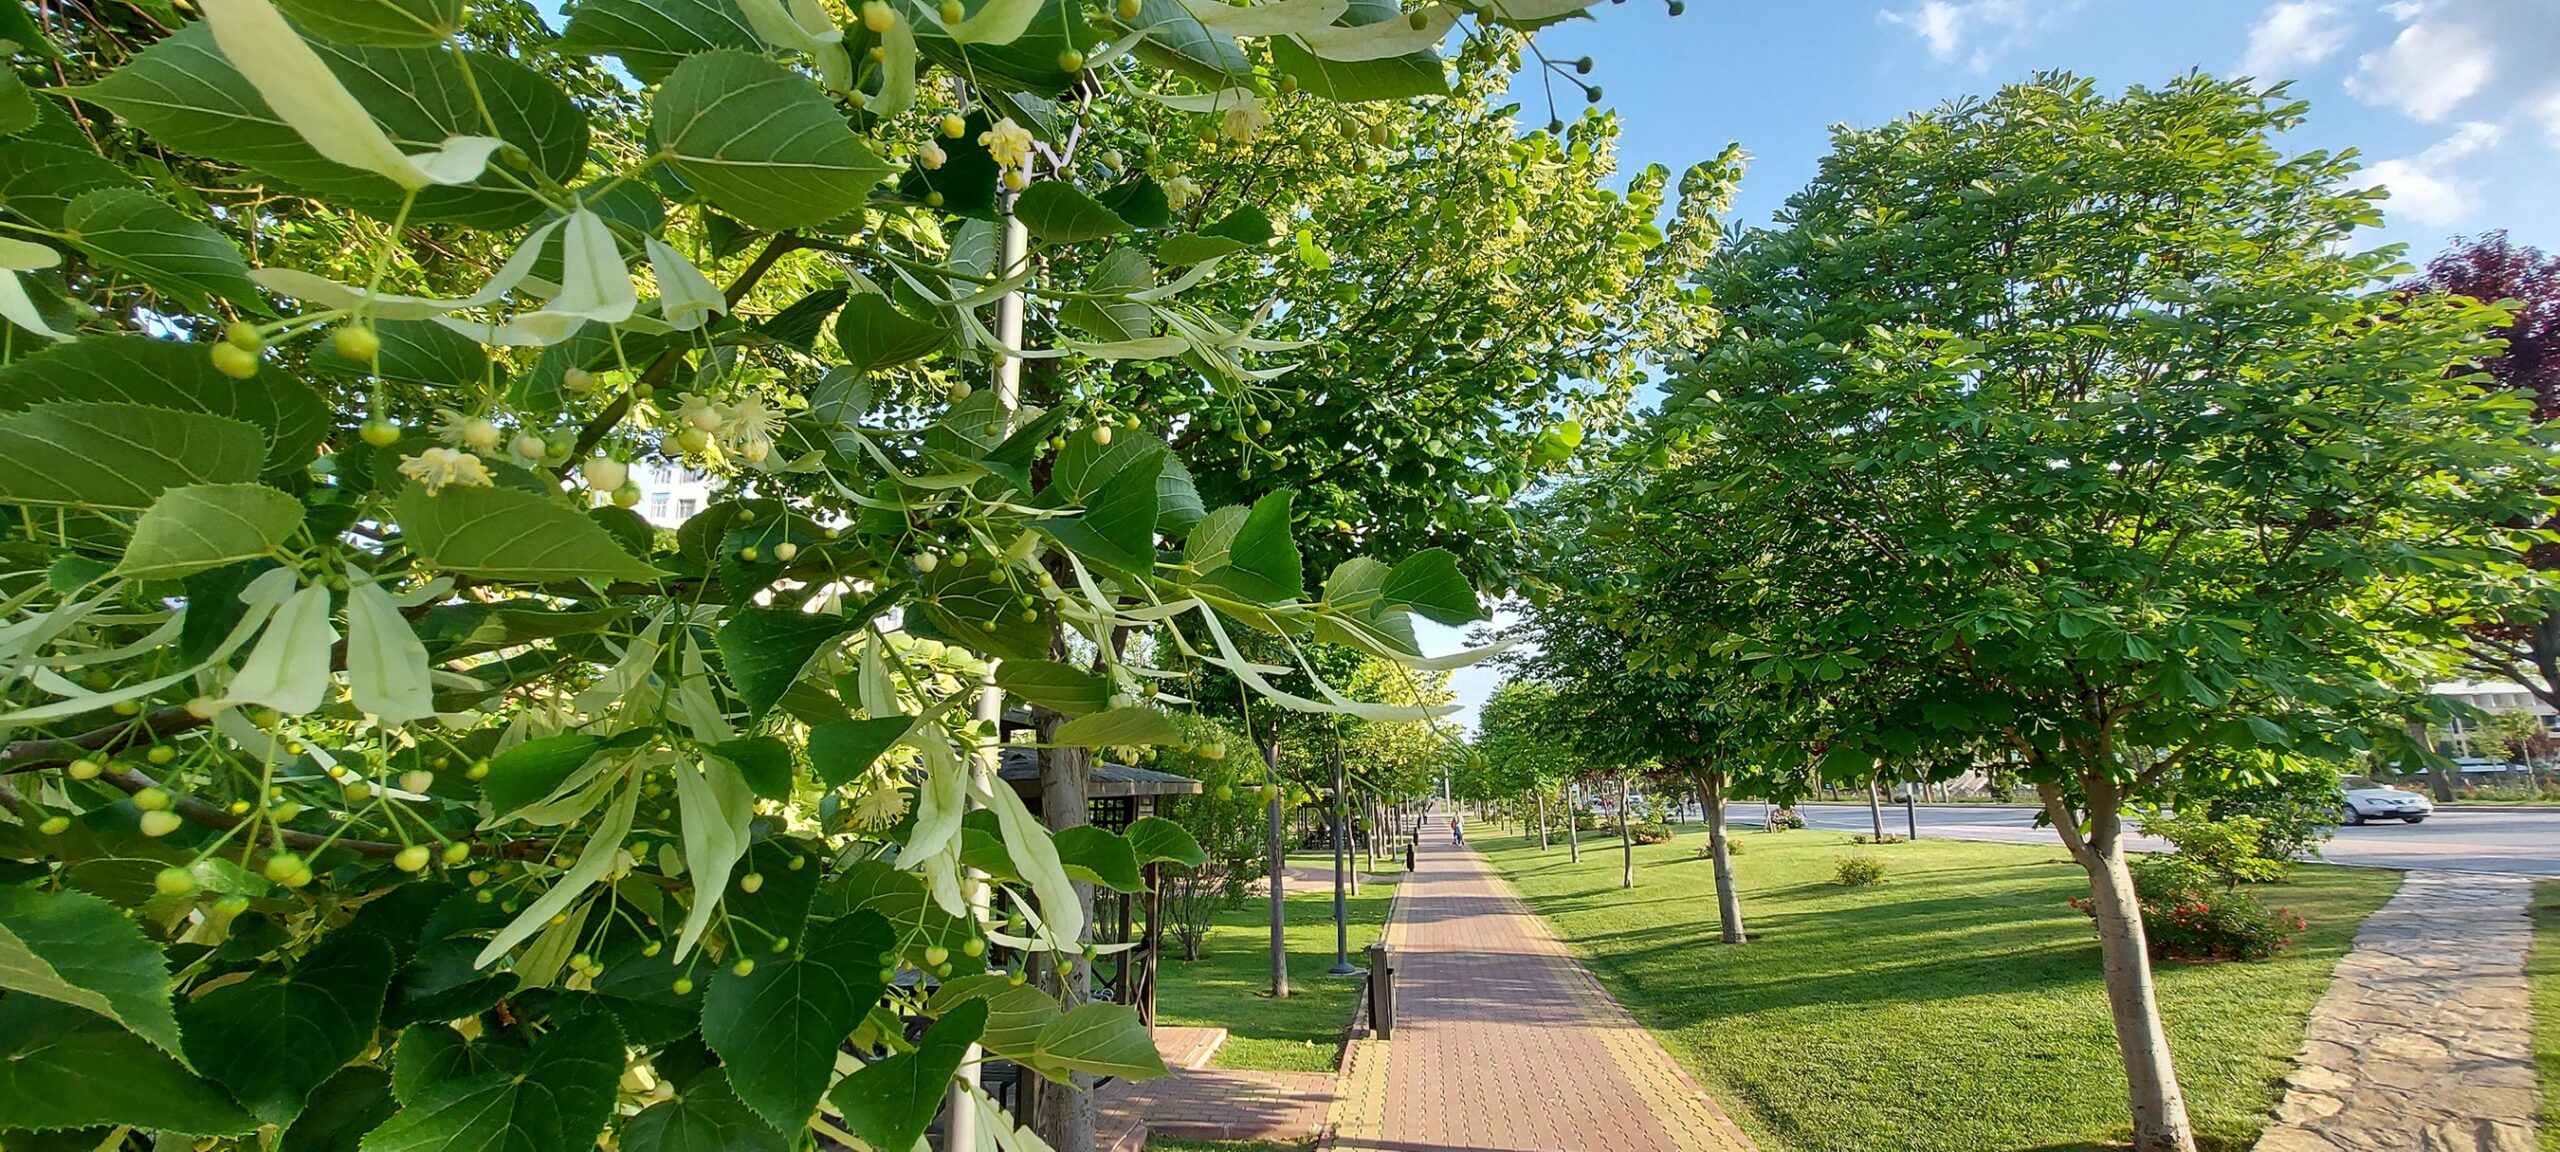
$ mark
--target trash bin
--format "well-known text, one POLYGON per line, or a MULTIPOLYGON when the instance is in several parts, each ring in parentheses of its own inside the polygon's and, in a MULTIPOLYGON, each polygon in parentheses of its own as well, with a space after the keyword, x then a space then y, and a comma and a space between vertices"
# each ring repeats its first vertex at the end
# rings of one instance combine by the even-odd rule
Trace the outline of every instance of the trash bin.
POLYGON ((1395 969, 1390 948, 1384 939, 1371 943, 1367 950, 1367 971, 1368 1007, 1372 1034, 1379 1039, 1391 1038, 1395 1014, 1395 969))
POLYGON ((1408 840, 1405 856, 1406 871, 1411 872, 1416 870, 1416 842, 1408 840))

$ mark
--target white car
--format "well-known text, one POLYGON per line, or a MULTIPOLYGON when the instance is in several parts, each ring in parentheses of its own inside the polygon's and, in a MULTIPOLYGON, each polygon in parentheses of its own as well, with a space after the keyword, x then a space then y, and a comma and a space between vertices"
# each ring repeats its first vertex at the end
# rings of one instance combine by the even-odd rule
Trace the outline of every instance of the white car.
POLYGON ((2433 802, 2424 795, 2385 785, 2349 789, 2343 792, 2342 823, 2352 826, 2360 826, 2374 820, 2401 820, 2411 824, 2418 824, 2433 813, 2433 802))

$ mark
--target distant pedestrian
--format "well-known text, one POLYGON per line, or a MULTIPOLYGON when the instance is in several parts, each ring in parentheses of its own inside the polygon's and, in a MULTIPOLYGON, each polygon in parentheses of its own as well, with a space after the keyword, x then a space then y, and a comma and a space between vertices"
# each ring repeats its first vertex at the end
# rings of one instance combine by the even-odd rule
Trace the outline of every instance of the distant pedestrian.
POLYGON ((1464 842, 1463 820, 1453 814, 1452 820, 1453 844, 1462 846, 1464 842))

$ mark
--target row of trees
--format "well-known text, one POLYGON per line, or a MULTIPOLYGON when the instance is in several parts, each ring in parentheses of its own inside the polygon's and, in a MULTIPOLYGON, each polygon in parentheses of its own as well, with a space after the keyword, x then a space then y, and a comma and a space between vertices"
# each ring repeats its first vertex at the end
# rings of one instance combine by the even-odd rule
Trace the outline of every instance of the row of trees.
MULTIPOLYGON (((1145 865, 1207 863, 1191 835, 1161 820, 1109 835, 1084 826, 1093 756, 1141 748, 1221 764, 1228 738, 1168 714, 1188 701, 1234 701, 1247 738, 1428 716, 1436 704, 1365 697, 1343 660, 1426 665, 1412 618, 1463 624, 1507 577, 1504 504, 1624 407, 1647 348, 1691 337, 1708 313, 1687 290, 1708 236, 1657 170, 1614 192, 1610 116, 1523 134, 1496 104, 1535 27, 1580 13, 1583 0, 1245 5, 1057 0, 574 0, 555 23, 521 0, 247 0, 75 6, 0 4, 0 498, 14 527, 0 551, 0 997, 0 1130, 104 1146, 448 1148, 911 1146, 948 1101, 953 1146, 1089 1148, 1092 1078, 1161 1070, 1129 1010, 1089 999, 1094 889, 1134 887, 1145 865), (667 533, 636 515, 643 469, 707 474, 716 498, 667 533), (974 1085, 982 1053, 1032 1073, 1036 1137, 974 1085), (1006 715, 1029 715, 1038 811, 994 772, 1006 715)), ((1677 192, 1711 199, 1731 175, 1710 165, 1677 192)))
MULTIPOLYGON (((1723 325, 1711 338, 1673 350, 1660 413, 1620 446, 1615 466, 1540 495, 1533 520, 1556 531, 1525 567, 1520 685, 1488 713, 1487 746, 1519 750, 1544 735, 1571 746, 1575 763, 1513 752, 1502 767, 1516 789, 1590 766, 1676 770, 1708 796, 1787 794, 1810 780, 1934 779, 1989 762, 2036 789, 2047 823, 2086 873, 2138 1150, 2191 1152, 2195 1145, 2158 1009, 2123 838, 2128 810, 2301 776, 2318 784, 2342 760, 2417 763, 2432 681, 2460 662, 2522 674, 2550 630, 2553 469, 2534 422, 2546 413, 2548 304, 2513 331, 2506 280, 2469 271, 2540 264, 2499 245, 2473 251, 2411 285, 2395 251, 2358 251, 2353 238, 2380 221, 2380 193, 2353 188, 2350 155, 2284 152, 2275 142, 2306 110, 2280 90, 2198 76, 2111 96, 2064 74, 1870 129, 1836 130, 1831 155, 1770 228, 1740 233, 1703 276, 1723 325)), ((1720 829, 1714 835, 1725 940, 1743 940, 1720 829)))

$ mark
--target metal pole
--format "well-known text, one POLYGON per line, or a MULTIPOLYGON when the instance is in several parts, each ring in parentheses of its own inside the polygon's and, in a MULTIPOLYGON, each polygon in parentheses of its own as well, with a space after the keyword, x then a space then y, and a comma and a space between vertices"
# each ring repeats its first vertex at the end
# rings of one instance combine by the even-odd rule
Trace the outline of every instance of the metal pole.
POLYGON ((1908 839, 1915 842, 1918 838, 1916 817, 1917 791, 1922 786, 1916 783, 1908 786, 1904 797, 1908 832, 1908 839))
POLYGON ((1338 976, 1355 974, 1361 970, 1347 962, 1347 917, 1346 886, 1348 859, 1348 846, 1345 834, 1347 805, 1345 801, 1346 780, 1339 744, 1339 719, 1334 722, 1332 740, 1333 794, 1331 802, 1333 827, 1334 871, 1334 917, 1336 929, 1336 960, 1329 973, 1338 976))
POLYGON ((1290 994, 1286 938, 1286 849, 1284 831, 1286 789, 1278 784, 1279 739, 1276 726, 1266 738, 1265 757, 1273 794, 1267 805, 1267 833, 1269 908, 1270 995, 1274 998, 1287 998, 1290 994))
MULTIPOLYGON (((980 1088, 983 1050, 974 1042, 964 1051, 958 1075, 948 1095, 945 1120, 946 1147, 974 1150, 978 1143, 978 1111, 970 1097, 980 1088)), ((971 765, 982 788, 1006 787, 1000 778, 1003 693, 993 676, 997 661, 991 659, 976 702, 976 718, 986 727, 971 765)), ((1008 212, 1004 222, 1000 259, 1003 274, 1010 276, 1021 269, 1028 258, 1028 228, 1008 212)), ((1008 425, 1020 405, 1020 359, 1002 356, 996 365, 996 394, 1008 425)), ((999 301, 998 334, 1008 347, 1020 347, 1024 312, 1023 294, 1018 290, 1007 294, 999 301)), ((964 890, 975 915, 982 923, 990 913, 991 896, 985 873, 971 869, 964 890)), ((1030 1086, 1025 1082, 1026 1103, 1030 1086)))

